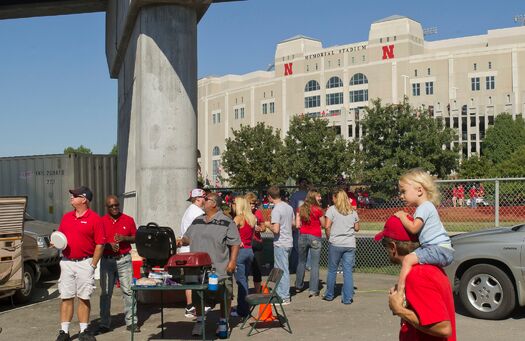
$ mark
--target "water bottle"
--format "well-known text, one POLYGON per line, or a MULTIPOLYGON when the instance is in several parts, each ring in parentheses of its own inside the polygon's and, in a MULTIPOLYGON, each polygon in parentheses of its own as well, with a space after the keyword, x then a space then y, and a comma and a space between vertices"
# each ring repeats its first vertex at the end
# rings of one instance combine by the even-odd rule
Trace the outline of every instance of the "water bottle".
POLYGON ((226 320, 221 319, 219 322, 219 326, 217 334, 217 337, 220 339, 227 339, 228 337, 228 326, 226 320))
POLYGON ((211 272, 208 276, 208 290, 211 291, 217 291, 218 289, 218 276, 216 273, 216 271, 214 267, 213 269, 212 267, 211 272))

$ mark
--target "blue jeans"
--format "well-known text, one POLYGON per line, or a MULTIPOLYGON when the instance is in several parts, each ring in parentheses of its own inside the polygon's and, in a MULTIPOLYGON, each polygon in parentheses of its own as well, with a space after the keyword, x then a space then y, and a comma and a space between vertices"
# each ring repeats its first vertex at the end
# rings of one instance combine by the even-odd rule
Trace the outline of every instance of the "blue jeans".
POLYGON ((237 312, 239 316, 246 317, 249 313, 249 306, 245 299, 248 292, 248 277, 250 273, 254 256, 253 250, 250 248, 241 248, 239 251, 236 264, 237 268, 235 273, 235 277, 237 285, 238 290, 237 297, 237 312))
POLYGON ((319 291, 319 267, 322 242, 322 238, 307 234, 301 234, 299 237, 299 260, 296 275, 296 290, 302 290, 304 282, 304 276, 308 253, 310 250, 311 260, 311 264, 309 287, 310 294, 318 295, 319 291))
POLYGON ((330 300, 334 300, 334 289, 336 281, 336 273, 339 262, 342 260, 343 274, 344 279, 342 293, 342 303, 347 304, 352 303, 354 290, 353 281, 353 269, 355 257, 355 248, 351 247, 340 247, 329 244, 328 255, 329 256, 328 263, 329 263, 325 296, 325 299, 330 300))
POLYGON ((100 284, 101 288, 100 301, 100 326, 110 327, 111 318, 110 314, 111 306, 111 299, 113 291, 117 278, 120 280, 120 288, 123 294, 125 319, 126 325, 131 325, 132 307, 132 292, 131 288, 133 272, 131 255, 129 254, 117 260, 110 258, 101 257, 100 274, 100 284))
POLYGON ((283 270, 283 275, 281 279, 277 288, 277 294, 284 300, 290 300, 290 283, 289 262, 289 258, 292 248, 293 247, 282 247, 274 246, 274 267, 283 270))

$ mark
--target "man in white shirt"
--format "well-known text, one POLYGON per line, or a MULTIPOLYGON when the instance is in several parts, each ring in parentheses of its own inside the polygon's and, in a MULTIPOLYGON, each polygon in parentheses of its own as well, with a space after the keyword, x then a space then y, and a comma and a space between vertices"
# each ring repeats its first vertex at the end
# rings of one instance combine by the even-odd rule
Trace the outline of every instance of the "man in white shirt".
MULTIPOLYGON (((192 223, 194 219, 204 214, 204 210, 203 209, 205 201, 206 195, 205 191, 201 189, 194 189, 190 192, 190 196, 187 201, 191 201, 191 205, 187 208, 182 218, 181 225, 181 236, 183 236, 188 228, 192 223)), ((185 312, 185 316, 188 318, 192 318, 195 316, 196 312, 195 308, 192 303, 192 297, 191 290, 186 290, 186 300, 187 304, 185 312)), ((181 246, 178 252, 190 252, 190 246, 181 246)))

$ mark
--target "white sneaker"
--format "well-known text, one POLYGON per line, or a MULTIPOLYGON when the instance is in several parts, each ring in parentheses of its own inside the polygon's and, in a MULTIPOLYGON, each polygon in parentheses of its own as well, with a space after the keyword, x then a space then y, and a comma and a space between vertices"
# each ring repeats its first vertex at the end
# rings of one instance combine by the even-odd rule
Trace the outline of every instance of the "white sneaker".
POLYGON ((287 305, 291 304, 291 300, 289 298, 287 299, 283 299, 281 305, 287 305))
POLYGON ((196 321, 193 327, 192 332, 192 336, 202 336, 202 321, 196 321))
POLYGON ((185 310, 185 317, 187 318, 191 318, 195 317, 196 313, 196 309, 193 305, 192 307, 188 309, 187 307, 185 310))
POLYGON ((206 314, 213 309, 211 308, 213 307, 206 306, 205 307, 205 314, 206 314))

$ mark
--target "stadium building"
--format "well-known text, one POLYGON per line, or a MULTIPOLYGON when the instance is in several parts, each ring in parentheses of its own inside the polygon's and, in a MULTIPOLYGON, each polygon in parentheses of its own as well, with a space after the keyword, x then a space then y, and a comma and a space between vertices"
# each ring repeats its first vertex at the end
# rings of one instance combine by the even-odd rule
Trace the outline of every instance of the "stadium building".
POLYGON ((217 177, 221 174, 220 158, 225 146, 225 139, 231 136, 231 129, 239 129, 241 124, 254 126, 258 121, 282 130, 283 138, 287 131, 290 118, 295 115, 325 117, 341 137, 358 140, 362 134, 360 122, 371 99, 380 98, 383 103, 400 103, 406 95, 413 107, 429 111, 431 115, 457 131, 458 140, 453 143, 458 145, 463 158, 479 153, 485 133, 497 114, 504 112, 517 116, 525 112, 525 26, 491 30, 487 34, 435 41, 425 41, 421 23, 407 17, 393 16, 372 23, 367 41, 325 48, 319 40, 303 36, 297 36, 277 43, 274 67, 267 71, 257 71, 242 75, 228 75, 220 77, 205 77, 198 81, 198 146, 201 156, 199 161, 202 174, 215 185, 221 185, 217 177))

